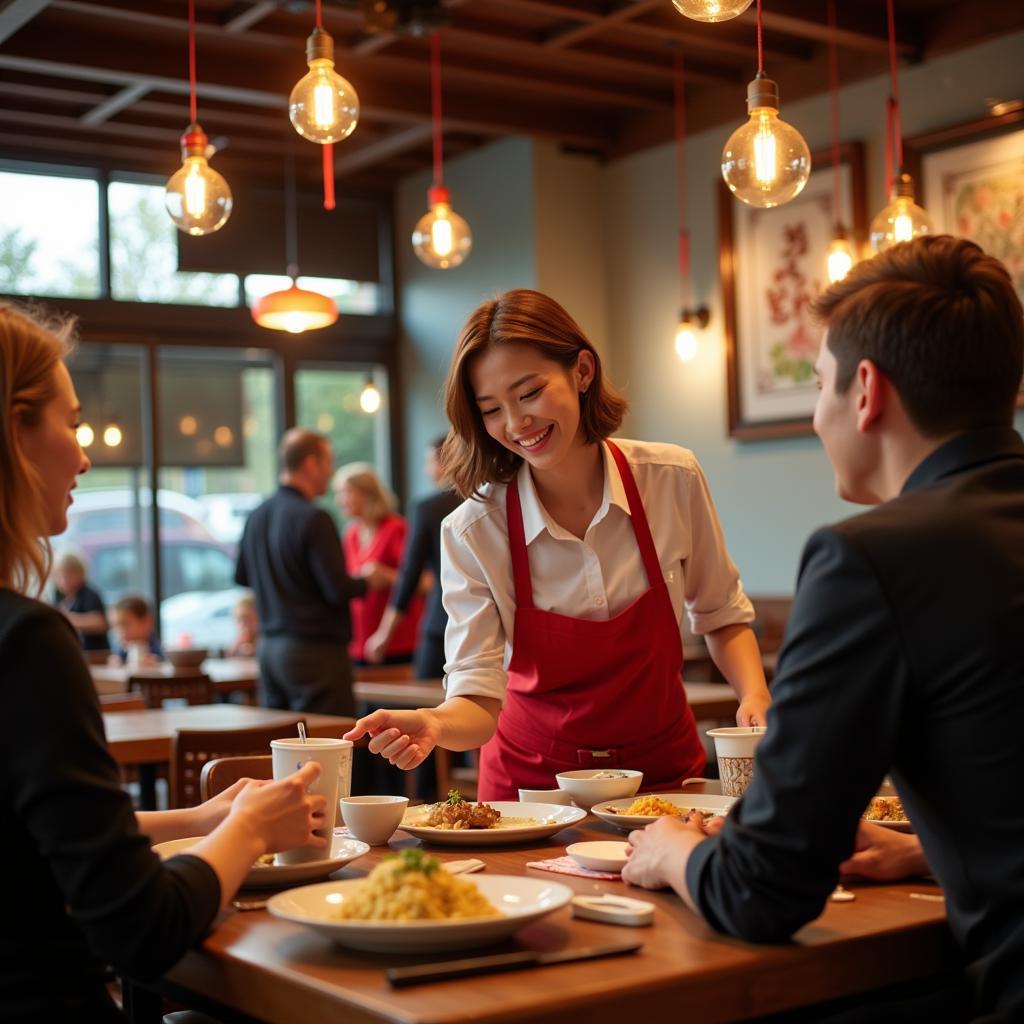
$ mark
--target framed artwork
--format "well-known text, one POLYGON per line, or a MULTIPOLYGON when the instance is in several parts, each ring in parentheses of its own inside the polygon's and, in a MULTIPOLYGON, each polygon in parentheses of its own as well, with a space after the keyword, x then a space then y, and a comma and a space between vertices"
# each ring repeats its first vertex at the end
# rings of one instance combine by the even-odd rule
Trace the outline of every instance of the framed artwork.
MULTIPOLYGON (((835 227, 831 150, 812 153, 812 172, 804 189, 795 199, 778 208, 760 209, 738 202, 720 182, 720 274, 722 283, 727 365, 729 435, 744 440, 775 438, 809 433, 817 393, 813 373, 822 331, 809 315, 810 300, 827 285, 826 255, 835 227)), ((840 170, 843 201, 841 212, 855 251, 861 251, 866 234, 863 143, 845 143, 840 150, 840 170)))
MULTIPOLYGON (((1024 303, 1024 103, 1012 110, 909 139, 904 144, 905 163, 920 185, 922 203, 931 217, 936 233, 947 233, 974 240, 988 253, 1003 262, 1015 284, 1018 294, 1024 303)), ((1017 406, 1024 406, 1024 385, 1023 381, 1017 406)))

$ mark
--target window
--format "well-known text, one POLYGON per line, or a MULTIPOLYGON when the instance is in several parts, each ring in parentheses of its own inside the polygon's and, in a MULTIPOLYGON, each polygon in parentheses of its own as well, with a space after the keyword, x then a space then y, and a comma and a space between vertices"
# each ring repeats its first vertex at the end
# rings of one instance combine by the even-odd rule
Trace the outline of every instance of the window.
POLYGON ((177 230, 164 208, 164 186, 115 180, 108 187, 111 261, 111 294, 114 299, 134 301, 180 303, 213 306, 237 306, 239 302, 238 276, 233 274, 185 273, 178 271, 177 230))
POLYGON ((100 293, 99 188, 97 180, 67 175, 43 175, 0 170, 0 293, 97 299, 100 293))
MULTIPOLYGON (((379 285, 373 283, 334 278, 306 277, 297 277, 298 286, 333 298, 341 313, 372 315, 380 311, 379 285)), ((291 278, 281 275, 248 274, 244 279, 245 301, 250 307, 261 297, 272 292, 287 289, 291 284, 291 278)))

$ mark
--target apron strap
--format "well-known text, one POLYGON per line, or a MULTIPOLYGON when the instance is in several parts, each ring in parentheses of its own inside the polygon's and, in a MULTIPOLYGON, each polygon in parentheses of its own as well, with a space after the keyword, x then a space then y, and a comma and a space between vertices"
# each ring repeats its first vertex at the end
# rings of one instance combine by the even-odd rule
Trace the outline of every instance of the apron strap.
POLYGON ((640 495, 633 474, 626 458, 619 447, 609 439, 605 441, 616 463, 627 496, 634 532, 646 571, 649 586, 653 588, 663 582, 660 564, 640 495))
POLYGON ((517 608, 533 608, 533 593, 520 499, 517 480, 517 476, 513 476, 506 487, 506 509, 512 566, 517 608))

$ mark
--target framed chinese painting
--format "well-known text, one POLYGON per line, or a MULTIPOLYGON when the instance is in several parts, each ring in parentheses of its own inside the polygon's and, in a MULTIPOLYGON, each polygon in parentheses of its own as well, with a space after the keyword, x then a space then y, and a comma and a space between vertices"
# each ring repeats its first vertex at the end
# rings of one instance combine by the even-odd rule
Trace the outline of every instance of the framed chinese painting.
MULTIPOLYGON (((831 150, 812 154, 812 172, 802 193, 785 205, 770 209, 753 208, 735 200, 722 182, 720 190, 720 273, 723 290, 728 392, 729 435, 744 440, 791 436, 810 432, 816 393, 813 371, 822 332, 810 315, 810 300, 827 285, 826 254, 835 228, 834 180, 831 150)), ((840 214, 855 250, 861 251, 866 234, 863 144, 850 142, 840 147, 840 214)))

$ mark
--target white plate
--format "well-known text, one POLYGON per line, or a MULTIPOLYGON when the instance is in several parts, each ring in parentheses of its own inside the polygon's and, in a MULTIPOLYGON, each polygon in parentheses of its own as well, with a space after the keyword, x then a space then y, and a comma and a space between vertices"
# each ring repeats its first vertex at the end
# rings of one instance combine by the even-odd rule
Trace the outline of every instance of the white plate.
POLYGON ((629 807, 633 800, 648 796, 653 796, 674 804, 680 808, 680 813, 692 809, 721 815, 725 815, 738 798, 714 794, 678 793, 655 793, 653 794, 638 794, 632 798, 613 800, 594 805, 591 810, 593 814, 625 831, 644 827, 659 819, 654 815, 626 815, 619 812, 623 809, 629 807))
POLYGON ((502 813, 502 818, 496 827, 485 829, 441 829, 415 823, 424 818, 428 805, 408 810, 399 828, 422 841, 438 845, 478 846, 483 845, 507 845, 546 838, 584 819, 587 813, 580 808, 562 805, 493 801, 487 804, 502 813), (520 819, 534 819, 537 824, 524 824, 520 819))
POLYGON ((566 848, 566 853, 577 863, 583 867, 599 871, 620 872, 627 862, 628 843, 619 841, 591 841, 572 844, 566 848))
POLYGON ((430 953, 474 947, 504 940, 528 924, 568 904, 573 893, 566 885, 546 880, 513 876, 473 876, 464 878, 476 887, 502 914, 494 918, 472 918, 451 920, 363 921, 334 919, 337 909, 366 880, 357 879, 306 886, 274 895, 267 903, 268 910, 277 916, 306 926, 347 947, 374 952, 399 953, 430 953))
POLYGON ((913 832, 913 827, 909 821, 898 821, 871 819, 865 818, 864 821, 870 824, 878 826, 895 831, 909 834, 913 832))
MULTIPOLYGON (((317 880, 326 877, 346 864, 369 852, 370 847, 361 841, 341 836, 333 836, 329 858, 290 865, 253 865, 243 883, 244 887, 276 887, 317 880)), ((188 851, 192 846, 200 841, 200 836, 161 843, 152 848, 163 859, 188 851)))

